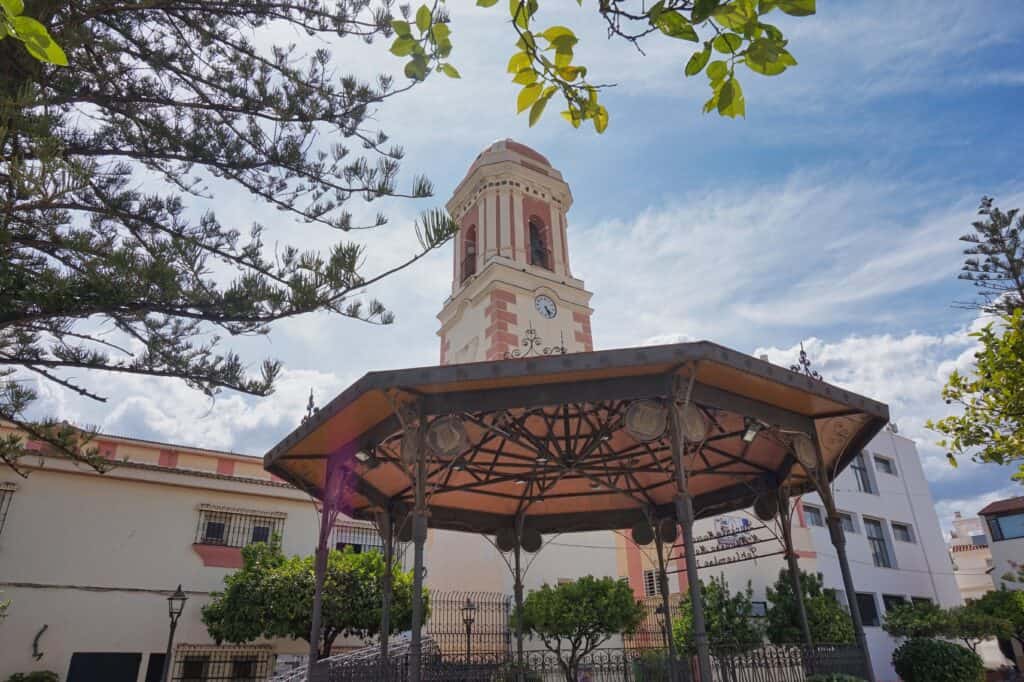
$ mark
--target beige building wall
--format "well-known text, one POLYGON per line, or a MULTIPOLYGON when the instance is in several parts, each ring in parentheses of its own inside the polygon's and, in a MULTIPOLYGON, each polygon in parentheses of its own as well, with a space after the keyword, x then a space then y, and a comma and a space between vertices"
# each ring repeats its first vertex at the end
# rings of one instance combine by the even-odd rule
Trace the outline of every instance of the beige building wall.
MULTIPOLYGON (((164 652, 168 632, 167 595, 180 583, 189 597, 175 637, 178 645, 214 646, 199 618, 201 607, 234 568, 207 564, 196 541, 203 504, 282 517, 281 541, 286 554, 311 555, 316 543, 318 515, 310 499, 292 487, 264 478, 256 479, 216 474, 219 459, 243 462, 241 456, 224 453, 179 457, 174 467, 153 465, 161 457, 159 445, 104 436, 103 441, 116 444, 119 456, 133 458, 103 475, 54 457, 32 457, 22 461, 30 475, 23 479, 7 468, 0 469, 0 488, 7 496, 6 518, 0 533, 0 593, 11 602, 6 620, 0 621, 0 679, 28 670, 54 670, 65 680, 73 652, 119 652, 140 654, 139 682, 144 680, 149 656, 164 652)), ((274 653, 304 654, 307 646, 302 641, 281 640, 266 643, 274 653)), ((233 553, 228 547, 211 547, 221 563, 233 553)))

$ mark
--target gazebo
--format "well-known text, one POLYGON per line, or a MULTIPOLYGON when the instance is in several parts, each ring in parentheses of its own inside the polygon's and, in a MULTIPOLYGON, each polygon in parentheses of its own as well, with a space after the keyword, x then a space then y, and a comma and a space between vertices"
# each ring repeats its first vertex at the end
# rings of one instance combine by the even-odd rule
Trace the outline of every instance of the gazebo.
MULTIPOLYGON (((500 549, 514 553, 515 601, 523 603, 519 552, 537 550, 543 534, 568 531, 633 529, 634 535, 674 536, 680 528, 693 612, 697 667, 702 682, 713 679, 694 549, 693 520, 752 506, 766 519, 788 511, 788 498, 813 490, 823 497, 867 674, 872 675, 838 515, 828 485, 889 420, 885 404, 707 341, 368 373, 320 409, 265 455, 265 467, 321 500, 323 509, 317 559, 318 580, 313 619, 313 653, 320 629, 319 608, 330 531, 339 512, 379 523, 389 566, 396 536, 413 541, 413 609, 409 668, 410 680, 419 681, 424 548, 428 527, 494 535, 500 549)), ((385 573, 381 652, 386 661, 391 586, 385 573)), ((667 613, 665 559, 661 560, 660 580, 667 613)), ((522 636, 518 633, 518 655, 522 661, 522 636)))

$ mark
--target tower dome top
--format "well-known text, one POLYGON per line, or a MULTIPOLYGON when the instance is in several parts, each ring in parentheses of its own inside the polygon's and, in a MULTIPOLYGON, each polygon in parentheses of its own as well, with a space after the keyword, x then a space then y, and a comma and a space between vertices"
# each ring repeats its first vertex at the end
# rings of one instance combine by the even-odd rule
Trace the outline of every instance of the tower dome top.
POLYGON ((515 141, 510 138, 506 138, 493 142, 479 154, 475 160, 473 165, 479 165, 488 162, 491 157, 505 156, 506 153, 512 153, 526 158, 531 161, 542 164, 546 167, 550 168, 551 164, 547 158, 527 145, 515 141))

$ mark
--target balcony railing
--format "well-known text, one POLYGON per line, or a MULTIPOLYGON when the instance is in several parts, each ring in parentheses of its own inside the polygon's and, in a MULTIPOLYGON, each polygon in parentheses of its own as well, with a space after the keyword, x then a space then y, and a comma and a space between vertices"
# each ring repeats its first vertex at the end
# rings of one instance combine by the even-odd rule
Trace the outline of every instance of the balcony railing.
POLYGON ((211 507, 200 509, 199 520, 196 531, 195 544, 241 548, 257 542, 270 542, 275 537, 280 537, 283 531, 284 517, 281 515, 229 510, 211 507))

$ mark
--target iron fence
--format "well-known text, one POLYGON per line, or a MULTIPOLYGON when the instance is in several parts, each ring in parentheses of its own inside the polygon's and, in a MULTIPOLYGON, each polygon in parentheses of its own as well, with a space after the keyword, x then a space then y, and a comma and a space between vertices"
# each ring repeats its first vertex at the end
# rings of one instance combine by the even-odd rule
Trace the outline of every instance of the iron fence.
POLYGON ((469 656, 508 657, 511 651, 512 638, 511 621, 511 597, 502 593, 480 592, 441 592, 430 595, 430 611, 426 624, 426 634, 439 648, 441 656, 447 660, 457 660, 469 656))
POLYGON ((284 522, 283 516, 244 512, 210 507, 201 509, 195 537, 195 544, 212 545, 241 548, 256 542, 269 542, 276 536, 280 536, 283 530, 284 522))

